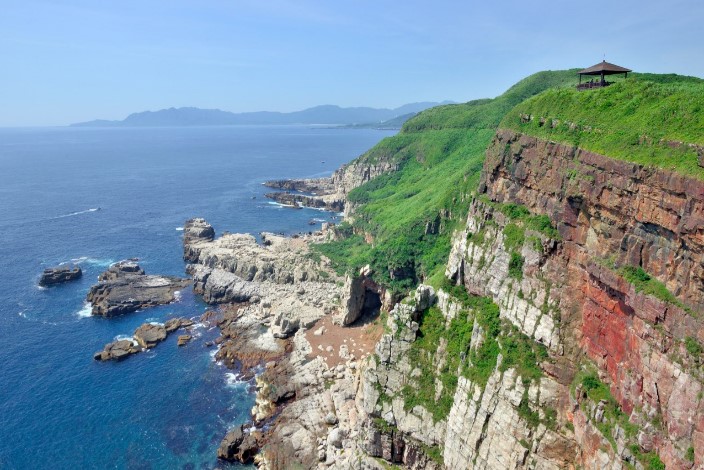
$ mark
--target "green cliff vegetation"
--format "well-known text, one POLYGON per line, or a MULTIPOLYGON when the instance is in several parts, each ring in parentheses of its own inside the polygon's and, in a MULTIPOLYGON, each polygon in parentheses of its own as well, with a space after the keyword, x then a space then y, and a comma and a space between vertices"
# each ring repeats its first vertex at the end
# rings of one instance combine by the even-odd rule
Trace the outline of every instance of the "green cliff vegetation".
POLYGON ((523 80, 495 99, 478 100, 463 104, 442 106, 425 111, 408 121, 398 135, 386 139, 360 158, 361 162, 390 161, 399 165, 399 170, 378 177, 351 192, 348 199, 355 205, 354 222, 346 228, 350 236, 343 240, 319 246, 318 250, 330 258, 338 270, 351 272, 369 263, 375 271, 375 280, 396 291, 403 292, 443 270, 450 248, 450 237, 455 227, 464 223, 470 200, 469 194, 476 190, 484 160, 485 151, 505 113, 527 98, 553 87, 568 87, 576 83, 575 70, 537 73, 523 80), (373 244, 364 243, 363 232, 373 239, 373 244))
POLYGON ((632 79, 623 80, 609 87, 580 92, 573 88, 553 89, 525 101, 511 110, 501 122, 501 126, 539 137, 569 144, 614 158, 675 171, 704 180, 704 168, 698 165, 698 149, 687 144, 704 146, 704 80, 673 75, 640 74, 632 79), (528 122, 524 116, 532 116, 528 122))
MULTIPOLYGON (((483 388, 502 357, 499 372, 515 368, 525 384, 540 379, 542 371, 539 365, 549 359, 547 350, 499 317, 499 307, 489 298, 470 296, 463 287, 451 285, 444 275, 454 230, 465 225, 468 210, 477 190, 486 150, 498 128, 503 127, 544 138, 568 143, 618 159, 675 170, 704 180, 704 169, 697 165, 699 147, 704 145, 704 80, 689 77, 641 74, 603 89, 576 92, 576 70, 537 73, 519 82, 497 98, 431 108, 408 120, 399 134, 384 140, 360 158, 358 164, 393 163, 399 170, 382 175, 353 190, 347 199, 354 206, 353 217, 339 227, 341 239, 314 247, 330 259, 339 273, 351 273, 368 264, 372 267, 374 280, 393 292, 403 294, 422 281, 445 290, 462 303, 462 311, 448 323, 436 307, 426 310, 419 322, 419 334, 408 355, 420 372, 400 391, 407 410, 422 404, 438 421, 448 417, 460 375, 483 388), (469 348, 475 327, 480 327, 483 340, 473 348, 469 348), (445 355, 446 359, 439 364, 436 357, 445 355)), ((503 231, 505 248, 510 254, 509 275, 521 280, 524 263, 520 248, 527 242, 541 252, 543 237, 560 240, 553 222, 546 216, 533 215, 524 207, 513 204, 500 204, 478 197, 510 219, 503 231)), ((612 427, 619 425, 631 440, 637 430, 596 374, 579 374, 572 389, 579 384, 593 404, 602 403, 605 418, 596 425, 613 445, 612 427)), ((674 303, 672 293, 641 269, 626 267, 617 273, 635 285, 636 289, 674 303)), ((551 409, 533 410, 526 397, 518 407, 519 415, 530 425, 556 426, 556 411, 551 409)), ((661 460, 654 452, 646 453, 634 448, 631 452, 647 469, 663 469, 661 460)), ((691 355, 701 355, 702 346, 692 338, 684 345, 691 355)), ((471 235, 475 242, 486 234, 482 231, 471 235)), ((383 394, 382 401, 391 399, 383 394)))
POLYGON ((508 322, 499 318, 499 308, 491 299, 468 294, 464 287, 452 285, 448 280, 442 286, 463 309, 447 324, 441 311, 433 306, 424 312, 420 320, 418 339, 410 346, 409 359, 422 372, 402 389, 406 410, 410 410, 419 405, 430 411, 436 421, 446 418, 453 404, 459 376, 463 376, 483 388, 496 368, 499 354, 504 357, 498 370, 503 373, 509 369, 515 369, 525 385, 542 377, 542 371, 538 364, 548 359, 548 353, 544 346, 533 341, 508 322), (474 325, 478 327, 481 340, 470 349, 474 325))
MULTIPOLYGON (((359 163, 385 161, 398 164, 398 171, 383 174, 349 193, 349 201, 355 206, 353 223, 342 228, 348 235, 345 239, 319 246, 318 250, 330 258, 339 272, 353 272, 368 263, 373 268, 375 280, 394 291, 405 292, 421 281, 439 279, 450 248, 450 238, 454 229, 464 222, 472 194, 477 188, 486 150, 497 128, 506 127, 541 137, 562 141, 617 158, 677 170, 689 175, 704 179, 704 168, 697 165, 697 150, 686 144, 704 145, 704 80, 676 75, 639 74, 606 88, 579 92, 573 86, 576 82, 576 70, 539 72, 519 82, 497 98, 435 107, 422 112, 408 121, 398 135, 386 139, 359 158, 359 163), (534 118, 525 124, 520 116, 529 114, 534 118)), ((551 230, 550 220, 529 220, 529 213, 515 216, 527 220, 520 225, 543 232, 551 230)), ((518 276, 519 261, 516 256, 514 273, 518 276)))

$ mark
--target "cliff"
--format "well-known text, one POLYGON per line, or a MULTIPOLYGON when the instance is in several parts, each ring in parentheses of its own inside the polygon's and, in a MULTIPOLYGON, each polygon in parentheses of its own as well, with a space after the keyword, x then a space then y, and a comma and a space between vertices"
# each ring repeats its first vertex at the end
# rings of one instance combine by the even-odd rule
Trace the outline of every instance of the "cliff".
MULTIPOLYGON (((260 427, 258 465, 262 468, 389 468, 534 468, 687 469, 704 467, 703 359, 704 345, 704 184, 699 163, 704 134, 695 118, 691 126, 683 125, 681 116, 694 116, 704 93, 700 81, 654 76, 580 94, 567 87, 575 77, 570 71, 535 74, 495 99, 431 109, 408 121, 402 131, 336 172, 330 180, 309 182, 319 197, 331 197, 345 204, 346 222, 297 242, 283 239, 263 248, 241 235, 192 242, 184 252, 195 264, 197 290, 200 272, 219 272, 209 289, 249 303, 237 321, 259 321, 268 315, 277 289, 304 305, 314 305, 324 291, 335 292, 330 302, 298 324, 296 311, 287 312, 287 350, 258 377, 254 420, 260 427), (373 351, 350 354, 349 348, 363 337, 373 338, 373 351), (619 125, 594 114, 603 108, 619 125), (360 319, 371 328, 359 337, 360 319), (350 337, 327 348, 321 342, 350 337), (670 118, 655 126, 664 109, 670 118)), ((223 455, 241 454, 242 435, 235 432, 232 446, 225 441, 223 455)), ((305 192, 305 182, 277 183, 280 189, 305 192)))

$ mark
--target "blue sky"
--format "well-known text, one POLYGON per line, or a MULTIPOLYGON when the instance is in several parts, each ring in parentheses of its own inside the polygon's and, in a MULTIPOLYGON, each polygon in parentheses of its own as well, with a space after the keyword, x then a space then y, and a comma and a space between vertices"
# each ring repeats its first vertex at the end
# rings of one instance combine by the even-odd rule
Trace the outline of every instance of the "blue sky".
POLYGON ((185 106, 223 109, 236 112, 261 110, 292 111, 320 104, 352 106, 394 107, 413 101, 465 100, 496 96, 523 77, 540 70, 585 67, 605 59, 638 71, 671 72, 704 77, 704 37, 700 31, 704 18, 704 3, 700 0, 635 1, 627 0, 456 1, 278 0, 3 0, 0 11, 0 126, 59 125, 96 118, 121 119, 131 112, 185 106))

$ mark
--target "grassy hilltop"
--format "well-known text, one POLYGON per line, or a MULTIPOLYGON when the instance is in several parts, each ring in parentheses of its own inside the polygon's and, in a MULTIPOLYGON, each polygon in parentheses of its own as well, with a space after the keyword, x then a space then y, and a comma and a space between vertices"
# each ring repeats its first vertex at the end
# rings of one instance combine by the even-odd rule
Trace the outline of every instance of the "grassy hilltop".
POLYGON ((674 75, 636 74, 607 88, 580 92, 573 88, 577 81, 576 69, 540 72, 523 79, 497 98, 431 108, 407 121, 398 135, 386 139, 360 157, 361 161, 391 160, 399 163, 399 171, 383 175, 352 191, 348 199, 355 205, 354 222, 342 226, 347 235, 346 239, 319 246, 321 252, 332 259, 339 271, 353 271, 368 263, 374 268, 376 281, 396 291, 404 291, 423 280, 439 285, 449 252, 452 230, 466 218, 471 193, 476 190, 486 150, 497 128, 504 127, 540 137, 572 144, 616 158, 672 169, 704 179, 704 169, 698 166, 696 152, 692 148, 666 141, 704 144, 704 80, 674 75), (521 115, 533 115, 532 121, 522 124, 521 115), (374 242, 365 243, 363 233, 374 242), (548 124, 540 125, 542 117, 548 124), (554 128, 549 123, 558 120, 554 128))

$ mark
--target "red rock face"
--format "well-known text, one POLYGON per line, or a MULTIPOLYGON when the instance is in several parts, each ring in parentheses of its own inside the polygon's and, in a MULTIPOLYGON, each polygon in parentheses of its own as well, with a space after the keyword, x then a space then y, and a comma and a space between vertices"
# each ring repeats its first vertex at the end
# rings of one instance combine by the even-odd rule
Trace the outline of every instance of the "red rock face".
POLYGON ((494 200, 524 204, 535 212, 547 214, 557 222, 563 238, 585 248, 589 255, 605 257, 616 255, 618 263, 640 266, 666 284, 668 288, 684 302, 697 310, 704 311, 704 183, 678 174, 615 160, 570 146, 548 142, 506 130, 500 130, 488 150, 482 182, 487 194, 494 200))
MULTIPOLYGON (((570 311, 572 331, 565 331, 565 344, 572 342, 580 345, 573 354, 586 354, 597 366, 623 410, 636 421, 644 415, 663 423, 663 430, 645 430, 640 440, 643 447, 652 445, 668 468, 704 468, 704 408, 702 400, 702 368, 683 346, 683 339, 691 336, 704 343, 704 183, 665 171, 619 161, 571 147, 503 130, 499 131, 488 151, 480 188, 494 201, 523 204, 535 213, 548 214, 556 224, 563 239, 561 248, 556 251, 556 264, 564 267, 564 272, 553 272, 554 281, 562 284, 563 311, 570 311), (639 266, 665 284, 694 314, 652 297, 636 292, 632 285, 603 265, 606 259, 617 264, 639 266), (695 449, 695 467, 685 456, 690 445, 695 449)), ((584 420, 575 419, 576 436, 583 439, 584 462, 592 461, 588 451, 596 445, 592 430, 586 433, 584 420)))

